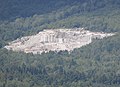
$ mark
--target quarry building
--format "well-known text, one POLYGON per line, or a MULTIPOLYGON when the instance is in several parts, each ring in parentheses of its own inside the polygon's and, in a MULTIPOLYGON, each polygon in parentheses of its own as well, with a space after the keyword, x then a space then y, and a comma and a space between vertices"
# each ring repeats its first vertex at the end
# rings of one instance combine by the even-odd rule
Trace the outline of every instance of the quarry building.
POLYGON ((75 48, 79 48, 86 45, 91 43, 93 40, 94 39, 104 39, 102 38, 112 36, 115 34, 111 33, 95 32, 93 32, 86 30, 83 28, 75 28, 71 29, 47 29, 42 31, 35 35, 22 37, 23 38, 18 38, 18 39, 9 43, 10 44, 4 47, 5 48, 9 50, 18 51, 16 52, 22 51, 26 53, 40 54, 44 52, 46 53, 50 51, 55 51, 57 52, 66 50, 70 52, 71 51, 75 49, 75 48))

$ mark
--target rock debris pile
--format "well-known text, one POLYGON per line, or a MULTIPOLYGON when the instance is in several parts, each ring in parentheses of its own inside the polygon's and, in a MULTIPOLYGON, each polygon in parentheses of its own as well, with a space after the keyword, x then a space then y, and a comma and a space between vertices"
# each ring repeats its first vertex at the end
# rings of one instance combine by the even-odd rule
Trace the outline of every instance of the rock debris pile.
POLYGON ((95 32, 93 32, 89 31, 82 28, 79 28, 75 29, 51 29, 42 31, 37 34, 36 35, 23 37, 14 41, 10 42, 9 45, 5 46, 6 49, 16 51, 22 51, 26 53, 40 54, 44 52, 55 51, 57 52, 67 50, 67 51, 71 51, 76 48, 79 48, 83 46, 91 43, 94 37, 94 39, 103 39, 105 37, 111 36, 115 34, 111 33, 95 32))

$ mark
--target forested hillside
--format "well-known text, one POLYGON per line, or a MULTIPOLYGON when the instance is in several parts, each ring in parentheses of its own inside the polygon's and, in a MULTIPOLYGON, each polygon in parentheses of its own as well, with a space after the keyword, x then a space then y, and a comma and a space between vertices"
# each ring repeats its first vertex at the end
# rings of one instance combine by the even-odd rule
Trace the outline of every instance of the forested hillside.
POLYGON ((5 20, 12 20, 18 17, 26 17, 31 16, 35 14, 44 14, 48 13, 52 11, 56 11, 58 9, 67 6, 65 5, 70 5, 75 1, 69 0, 58 0, 60 1, 56 0, 51 0, 53 1, 49 0, 43 0, 45 1, 41 0, 33 0, 35 1, 31 0, 14 0, 10 1, 6 0, 0 0, 1 4, 0 2, 0 12, 1 16, 0 14, 0 19, 5 20))
POLYGON ((120 25, 120 0, 0 0, 0 87, 119 87, 120 83, 120 25), (76 27, 84 27, 89 30, 94 31, 113 32, 117 32, 117 35, 101 40, 95 40, 90 44, 81 48, 77 49, 70 53, 66 51, 55 52, 43 53, 40 55, 26 54, 22 52, 16 52, 8 51, 3 48, 7 43, 23 36, 35 34, 44 29, 69 28, 74 28, 76 27))

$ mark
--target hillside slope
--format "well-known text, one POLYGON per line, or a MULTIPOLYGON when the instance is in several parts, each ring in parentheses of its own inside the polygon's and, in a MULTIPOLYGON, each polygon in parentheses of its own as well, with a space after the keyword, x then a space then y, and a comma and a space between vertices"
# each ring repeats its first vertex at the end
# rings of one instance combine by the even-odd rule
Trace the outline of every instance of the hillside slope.
POLYGON ((0 87, 58 87, 119 87, 120 83, 120 33, 119 35, 120 29, 120 0, 43 0, 10 0, 12 1, 6 0, 0 0, 0 87), (57 53, 50 51, 49 53, 45 53, 34 55, 30 53, 26 54, 22 52, 18 52, 8 51, 3 48, 7 43, 23 36, 36 34, 37 33, 44 29, 69 28, 75 28, 77 27, 84 27, 89 30, 94 31, 115 32, 119 32, 115 36, 103 39, 104 40, 95 40, 90 44, 79 49, 74 49, 70 55, 67 51, 61 51, 57 53))
MULTIPOLYGON (((59 6, 60 2, 58 2, 55 0, 54 0, 50 3, 54 2, 54 3, 56 2, 55 6, 58 6, 58 8, 54 8, 57 10, 52 10, 51 8, 50 12, 46 12, 45 14, 39 13, 41 14, 34 13, 31 15, 27 17, 19 16, 21 17, 14 19, 16 20, 9 20, 9 18, 5 21, 1 20, 0 25, 0 47, 3 47, 6 43, 8 41, 13 40, 19 37, 35 34, 44 29, 53 28, 69 28, 80 27, 84 27, 90 30, 94 31, 113 32, 119 32, 120 30, 120 28, 119 23, 120 25, 119 17, 120 19, 119 3, 120 1, 118 0, 115 1, 111 0, 105 1, 107 0, 102 0, 100 3, 98 0, 94 0, 88 1, 87 0, 83 1, 84 0, 79 1, 75 0, 76 1, 70 0, 69 0, 68 4, 67 1, 63 0, 61 2, 62 4, 62 2, 66 3, 65 5, 61 6, 59 6)), ((25 5, 19 3, 18 8, 22 7, 25 9, 23 5, 25 5)), ((8 1, 6 0, 5 0, 3 5, 4 6, 8 6, 10 5, 6 5, 5 1, 8 1)), ((9 11, 13 13, 14 14, 13 10, 10 10, 9 7, 8 7, 9 11)), ((49 8, 54 5, 52 3, 49 8)), ((6 14, 0 13, 8 17, 6 14)), ((45 5, 46 9, 45 7, 46 11, 48 9, 45 5)), ((34 9, 37 9, 35 8, 37 7, 33 6, 34 9)), ((18 0, 12 0, 16 2, 18 0)), ((23 3, 27 3, 26 1, 24 2, 23 0, 23 3)), ((9 16, 16 17, 12 15, 11 15, 9 16)), ((21 10, 16 10, 19 11, 23 11, 21 10)), ((31 12, 29 9, 28 15, 30 11, 31 12)), ((5 8, 1 8, 2 10, 5 8)), ((4 10, 8 12, 6 9, 4 10)), ((0 16, 3 18, 5 17, 0 16)), ((11 2, 7 3, 9 4, 11 2)), ((14 6, 14 5, 15 4, 11 5, 14 6)), ((44 10, 45 9, 41 10, 44 11, 44 10)), ((35 3, 38 1, 34 2, 35 3)), ((43 3, 42 0, 41 2, 43 3)), ((41 6, 40 4, 39 6, 41 6)))

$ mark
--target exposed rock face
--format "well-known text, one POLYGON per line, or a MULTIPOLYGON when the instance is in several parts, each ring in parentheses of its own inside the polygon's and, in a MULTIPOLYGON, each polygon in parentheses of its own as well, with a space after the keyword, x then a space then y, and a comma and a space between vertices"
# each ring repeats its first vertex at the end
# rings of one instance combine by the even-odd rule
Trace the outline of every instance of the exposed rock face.
POLYGON ((85 30, 82 28, 79 28, 75 29, 59 29, 51 30, 53 29, 48 30, 44 30, 44 31, 38 33, 38 34, 31 36, 22 37, 21 39, 18 39, 14 41, 10 42, 8 46, 5 46, 6 49, 16 51, 24 51, 26 53, 41 54, 42 52, 57 51, 57 52, 61 50, 66 50, 71 51, 75 48, 79 48, 92 42, 92 39, 95 38, 102 39, 102 38, 114 35, 114 34, 111 33, 107 34, 109 33, 97 32, 92 32, 85 30))

